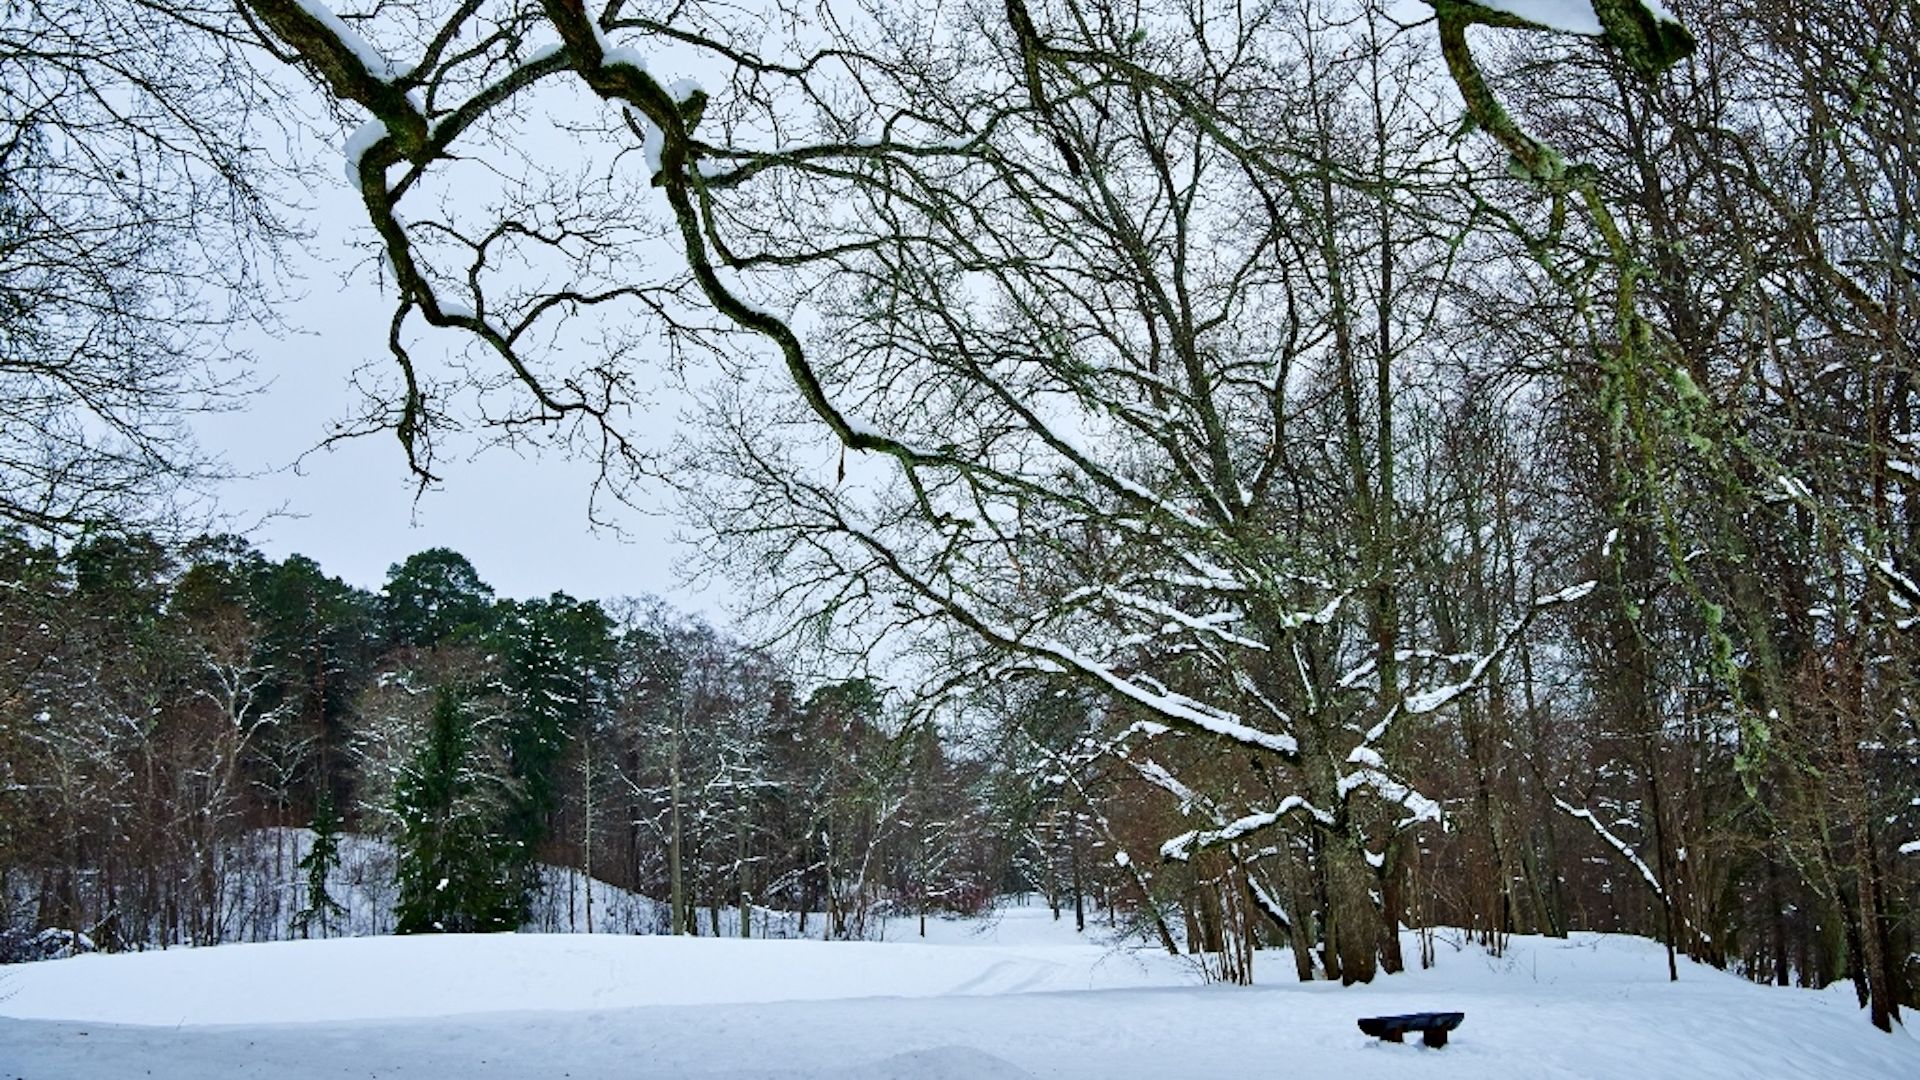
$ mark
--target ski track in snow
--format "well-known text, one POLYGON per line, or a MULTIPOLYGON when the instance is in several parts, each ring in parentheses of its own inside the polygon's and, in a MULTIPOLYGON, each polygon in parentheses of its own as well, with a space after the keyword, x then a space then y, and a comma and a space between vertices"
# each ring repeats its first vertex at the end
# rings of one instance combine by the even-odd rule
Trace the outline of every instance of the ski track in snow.
POLYGON ((1257 987, 1199 986, 1184 960, 1116 949, 1032 907, 990 922, 931 920, 924 940, 910 918, 889 923, 889 944, 574 935, 488 935, 289 942, 69 959, 0 970, 0 1079, 434 1077, 485 1080, 531 1077, 687 1077, 705 1080, 904 1080, 1156 1077, 1211 1075, 1381 1077, 1897 1077, 1920 1076, 1920 1043, 1903 1031, 1887 1036, 1871 1029, 1846 986, 1818 992, 1758 986, 1694 964, 1668 984, 1663 949, 1643 939, 1582 933, 1569 941, 1517 937, 1504 957, 1443 939, 1437 966, 1351 988, 1294 982, 1286 953, 1259 953, 1257 987), (1356 1017, 1433 1009, 1463 1009, 1468 1018, 1445 1051, 1382 1043, 1357 1032, 1356 1017))

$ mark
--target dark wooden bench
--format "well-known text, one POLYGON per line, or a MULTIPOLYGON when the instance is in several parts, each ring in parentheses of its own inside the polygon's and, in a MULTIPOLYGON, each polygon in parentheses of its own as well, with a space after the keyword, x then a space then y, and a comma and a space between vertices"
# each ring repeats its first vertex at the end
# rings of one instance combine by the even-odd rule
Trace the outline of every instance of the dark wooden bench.
POLYGON ((1403 1042, 1405 1035, 1411 1032, 1421 1032, 1424 1045, 1434 1048, 1445 1047, 1449 1032, 1460 1025, 1464 1018, 1464 1012, 1432 1012, 1358 1019, 1359 1028, 1366 1034, 1397 1043, 1403 1042))

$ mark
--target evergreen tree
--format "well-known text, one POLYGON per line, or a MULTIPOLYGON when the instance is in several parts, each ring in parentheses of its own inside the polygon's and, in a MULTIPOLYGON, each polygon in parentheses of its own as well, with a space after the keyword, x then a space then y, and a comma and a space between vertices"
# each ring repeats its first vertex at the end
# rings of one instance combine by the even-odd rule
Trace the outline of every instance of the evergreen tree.
POLYGON ((568 746, 583 734, 595 714, 604 709, 614 656, 612 624, 597 602, 580 602, 562 592, 548 598, 514 605, 499 627, 500 649, 505 658, 504 680, 510 704, 504 742, 514 786, 505 821, 507 835, 517 843, 518 871, 529 891, 536 886, 532 869, 541 847, 551 833, 559 792, 559 766, 568 746))
POLYGON ((390 644, 420 647, 477 640, 495 626, 494 593, 464 556, 443 547, 420 552, 390 568, 382 599, 386 636, 390 644))
POLYGON ((511 931, 524 921, 526 910, 524 883, 516 868, 520 859, 518 840, 503 833, 501 816, 506 793, 497 772, 486 769, 487 750, 474 710, 459 691, 443 688, 438 695, 422 744, 399 784, 395 807, 402 824, 396 873, 398 878, 397 933, 511 931))
POLYGON ((283 740, 270 750, 289 786, 297 775, 300 789, 316 797, 319 788, 326 788, 338 807, 352 786, 346 742, 354 702, 375 664, 379 631, 377 598, 325 573, 313 559, 295 554, 278 563, 261 563, 249 583, 248 612, 261 628, 263 657, 278 674, 267 703, 289 715, 283 740))
POLYGON ((331 933, 331 918, 347 916, 347 910, 331 894, 328 888, 329 874, 340 865, 339 842, 339 822, 331 795, 323 788, 318 796, 311 828, 314 834, 313 846, 297 864, 307 877, 306 904, 294 915, 293 926, 303 939, 308 937, 313 923, 317 920, 323 937, 331 933))

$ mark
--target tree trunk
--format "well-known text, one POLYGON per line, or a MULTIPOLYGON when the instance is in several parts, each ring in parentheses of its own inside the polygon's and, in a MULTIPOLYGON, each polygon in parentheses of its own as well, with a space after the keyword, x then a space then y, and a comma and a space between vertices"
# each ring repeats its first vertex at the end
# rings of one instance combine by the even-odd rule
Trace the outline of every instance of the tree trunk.
POLYGON ((1371 982, 1376 972, 1380 930, 1380 914, 1371 894, 1376 875, 1354 841, 1341 837, 1327 844, 1322 853, 1326 866, 1328 898, 1326 937, 1328 951, 1338 958, 1338 977, 1343 985, 1371 982))
POLYGON ((688 915, 684 885, 682 843, 682 790, 680 728, 677 716, 671 735, 669 770, 670 814, 668 850, 670 885, 670 909, 671 933, 677 936, 685 933, 688 920, 688 915))

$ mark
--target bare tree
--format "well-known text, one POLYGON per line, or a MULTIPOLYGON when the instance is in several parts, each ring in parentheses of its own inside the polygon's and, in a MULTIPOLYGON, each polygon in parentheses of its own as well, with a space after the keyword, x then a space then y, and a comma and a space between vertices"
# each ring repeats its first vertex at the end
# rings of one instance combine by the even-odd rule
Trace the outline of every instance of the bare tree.
POLYGON ((137 0, 11 0, 0 12, 0 520, 58 532, 161 519, 201 498, 220 466, 195 448, 190 427, 194 413, 235 405, 248 387, 246 367, 224 339, 224 330, 243 320, 272 320, 262 302, 285 230, 273 163, 259 145, 271 136, 279 101, 259 92, 234 13, 225 4, 160 4, 137 0))
MULTIPOLYGON (((1302 887, 1319 900, 1326 974, 1353 982, 1398 965, 1400 836, 1439 814, 1401 767, 1407 728, 1479 691, 1540 610, 1581 594, 1570 580, 1542 581, 1468 652, 1441 648, 1432 614, 1412 607, 1401 575, 1411 522, 1444 507, 1405 508, 1396 413, 1416 390, 1451 253, 1483 213, 1452 150, 1433 79, 1446 63, 1482 123, 1551 183, 1552 158, 1500 120, 1463 43, 1468 23, 1526 24, 1476 4, 1438 4, 1436 23, 1406 28, 1379 5, 1334 3, 1223 14, 1180 2, 814 16, 687 6, 658 17, 615 3, 410 5, 337 15, 314 2, 251 0, 246 9, 337 100, 371 117, 346 142, 347 163, 394 276, 396 389, 371 420, 396 430, 424 478, 454 390, 415 357, 422 326, 462 331, 517 393, 488 414, 509 438, 543 422, 592 447, 614 487, 653 466, 624 423, 635 399, 633 311, 682 355, 771 349, 797 409, 766 406, 743 376, 715 394, 721 437, 695 454, 697 507, 777 585, 771 599, 933 641, 954 628, 978 672, 1035 667, 1085 680, 1140 715, 1258 759, 1275 782, 1260 794, 1237 793, 1173 850, 1203 850, 1297 821, 1313 839, 1302 887), (539 167, 530 104, 567 94, 577 117, 578 171, 539 167), (437 194, 478 181, 485 196, 455 205, 437 194), (671 66, 721 78, 710 88, 668 75, 671 66)), ((1675 48, 1677 28, 1624 1, 1601 5, 1605 33, 1651 68, 1675 48)))

